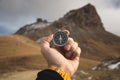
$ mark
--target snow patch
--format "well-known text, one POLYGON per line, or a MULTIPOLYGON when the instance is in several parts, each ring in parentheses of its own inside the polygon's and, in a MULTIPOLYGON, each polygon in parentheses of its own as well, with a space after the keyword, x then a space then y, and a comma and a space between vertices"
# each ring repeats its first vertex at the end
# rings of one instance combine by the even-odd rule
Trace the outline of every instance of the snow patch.
POLYGON ((50 23, 40 22, 41 23, 37 23, 31 24, 27 26, 26 27, 26 31, 23 33, 26 35, 30 33, 32 33, 36 31, 38 29, 44 28, 45 27, 49 25, 50 25, 50 23))
POLYGON ((96 66, 92 68, 92 70, 96 70, 97 67, 96 66))
POLYGON ((120 58, 119 57, 117 58, 109 58, 105 60, 102 62, 101 61, 101 65, 100 63, 99 65, 92 68, 92 70, 111 70, 120 69, 120 58))
POLYGON ((88 80, 92 80, 92 77, 88 77, 88 80))
POLYGON ((36 23, 38 24, 34 24, 29 27, 29 29, 35 29, 42 28, 49 25, 51 23, 36 23))
POLYGON ((111 70, 118 69, 120 65, 120 62, 117 62, 119 63, 109 65, 108 68, 111 70))
POLYGON ((88 75, 88 73, 82 70, 79 72, 85 75, 88 75))

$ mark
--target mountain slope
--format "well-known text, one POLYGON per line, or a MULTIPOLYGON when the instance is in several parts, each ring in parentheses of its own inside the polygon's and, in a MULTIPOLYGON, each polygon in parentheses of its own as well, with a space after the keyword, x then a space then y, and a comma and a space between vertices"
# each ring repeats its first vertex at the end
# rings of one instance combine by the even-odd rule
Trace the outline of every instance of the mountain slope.
POLYGON ((42 69, 47 65, 42 55, 41 54, 40 50, 40 46, 35 42, 34 41, 22 36, 18 35, 10 35, 6 36, 0 36, 0 80, 1 80, 1 76, 5 75, 3 74, 5 73, 9 73, 13 72, 13 73, 17 71, 33 70, 34 69, 42 69), (44 61, 44 65, 43 63, 44 61))
POLYGON ((33 41, 25 37, 18 35, 11 35, 7 36, 0 36, 0 58, 9 57, 26 56, 24 55, 36 55, 34 54, 39 55, 40 53, 40 46, 33 41))
MULTIPOLYGON (((47 64, 45 60, 41 54, 40 56, 40 46, 31 40, 22 36, 16 35, 11 35, 7 36, 1 36, 0 39, 0 80, 14 80, 21 79, 26 80, 24 79, 29 79, 31 80, 36 78, 37 72, 41 70, 41 69, 45 69, 47 66, 47 64), (27 73, 27 77, 26 75, 27 73)), ((80 79, 85 80, 89 80, 91 78, 92 78, 91 80, 103 80, 105 77, 105 80, 119 80, 119 71, 91 71, 91 67, 92 68, 101 62, 93 60, 82 58, 80 58, 80 63, 79 68, 76 73, 73 77, 74 80, 78 80, 80 79), (112 77, 109 77, 110 76, 112 77)))
MULTIPOLYGON (((37 72, 43 69, 47 68, 47 64, 44 58, 40 53, 40 46, 33 41, 25 37, 18 35, 9 35, 7 36, 0 36, 0 80, 6 80, 8 79, 13 80, 13 79, 15 80, 19 78, 25 80, 23 79, 29 78, 33 78, 29 80, 31 80, 36 78, 37 72), (22 76, 25 75, 28 74, 27 76, 22 76), (36 72, 34 72, 35 70, 36 72), (31 76, 32 75, 34 76, 31 76)), ((88 70, 97 65, 100 62, 96 61, 82 58, 80 60, 81 65, 80 63, 80 69, 78 70, 88 70), (85 64, 88 63, 90 64, 85 64)))
MULTIPOLYGON (((20 31, 22 31, 22 28, 15 33, 18 34, 26 36, 36 41, 37 40, 42 37, 50 34, 55 32, 58 29, 68 29, 71 33, 70 37, 73 37, 79 44, 79 45, 82 49, 82 57, 83 57, 96 60, 102 60, 107 57, 114 56, 114 57, 119 56, 120 56, 120 37, 113 34, 107 31, 106 31, 100 18, 94 6, 90 4, 87 4, 87 5, 81 8, 75 10, 71 10, 71 11, 64 15, 65 16, 59 19, 60 20, 55 21, 49 25, 45 26, 44 28, 38 29, 35 32, 29 33, 26 35, 23 34, 25 33, 20 31)), ((24 26, 23 28, 25 28, 24 26)))

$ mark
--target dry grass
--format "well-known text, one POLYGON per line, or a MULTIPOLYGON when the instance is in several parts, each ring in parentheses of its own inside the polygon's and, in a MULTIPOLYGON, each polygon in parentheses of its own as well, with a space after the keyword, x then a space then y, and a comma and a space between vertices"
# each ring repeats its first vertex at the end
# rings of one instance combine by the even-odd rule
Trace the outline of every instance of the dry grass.
MULTIPOLYGON (((13 80, 12 76, 13 78, 14 76, 14 80, 17 80, 18 77, 22 79, 23 80, 28 79, 31 75, 37 75, 37 73, 36 72, 42 69, 47 68, 47 64, 43 56, 41 55, 40 50, 40 46, 33 41, 28 39, 28 38, 23 37, 18 35, 9 35, 11 36, 6 36, 0 37, 0 80, 5 80, 10 79, 8 80, 13 80), (29 76, 24 76, 24 79, 22 77, 27 74, 28 72, 29 76), (4 76, 4 75, 7 75, 5 79, 4 76)), ((100 63, 99 61, 95 60, 88 59, 84 58, 81 58, 80 61, 80 65, 78 70, 75 75, 76 80, 89 80, 88 78, 92 77, 92 79, 91 80, 120 80, 119 73, 120 71, 93 71, 90 69, 100 63), (83 71, 87 73, 86 75, 81 73, 81 71, 83 71), (116 79, 115 78, 116 76, 116 79)), ((36 76, 34 76, 30 79, 32 79, 36 76)))
MULTIPOLYGON (((108 43, 107 45, 100 40, 97 41, 97 42, 91 39, 90 41, 89 39, 89 43, 95 46, 93 47, 97 49, 97 50, 105 53, 106 54, 102 56, 104 57, 106 55, 112 56, 116 56, 116 57, 120 56, 119 51, 120 47, 117 46, 119 45, 113 45, 111 46, 110 44, 110 47, 108 43)), ((119 44, 119 43, 118 42, 118 44, 119 44)))
POLYGON ((87 71, 91 70, 94 66, 98 65, 100 62, 97 61, 84 58, 81 58, 80 61, 79 70, 83 70, 87 71))
POLYGON ((8 36, 1 36, 0 39, 0 58, 6 57, 19 56, 32 55, 36 55, 34 54, 39 55, 40 53, 40 46, 33 41, 25 37, 18 35, 10 35, 8 36))

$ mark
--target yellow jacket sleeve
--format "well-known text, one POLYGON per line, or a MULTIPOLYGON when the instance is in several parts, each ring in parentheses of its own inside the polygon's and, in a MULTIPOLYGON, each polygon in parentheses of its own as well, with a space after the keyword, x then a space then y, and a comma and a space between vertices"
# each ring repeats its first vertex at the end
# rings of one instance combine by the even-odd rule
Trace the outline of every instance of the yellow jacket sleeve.
POLYGON ((71 80, 71 79, 68 73, 63 70, 56 68, 58 67, 53 66, 52 65, 49 69, 53 70, 57 72, 62 76, 64 80, 71 80))

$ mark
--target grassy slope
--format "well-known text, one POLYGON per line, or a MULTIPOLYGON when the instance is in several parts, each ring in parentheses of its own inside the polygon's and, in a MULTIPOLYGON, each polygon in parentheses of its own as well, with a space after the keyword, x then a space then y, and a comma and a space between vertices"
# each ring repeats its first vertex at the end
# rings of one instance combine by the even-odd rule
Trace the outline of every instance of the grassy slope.
POLYGON ((19 56, 32 55, 36 55, 40 54, 40 46, 33 41, 29 39, 19 35, 11 35, 7 36, 0 36, 0 58, 6 57, 19 56))
MULTIPOLYGON (((1 62, 0 66, 1 64, 0 68, 2 69, 1 72, 2 72, 6 71, 4 72, 11 70, 9 71, 16 70, 32 69, 37 69, 42 68, 46 66, 46 62, 42 55, 40 53, 40 46, 33 41, 28 39, 29 38, 22 37, 24 36, 14 35, 11 35, 7 36, 1 36, 0 39, 0 64, 1 62)), ((81 63, 80 66, 81 69, 89 69, 97 64, 98 62, 87 59, 85 59, 81 58, 80 63, 81 63)))
POLYGON ((33 41, 25 37, 17 35, 11 35, 7 36, 1 36, 0 39, 0 73, 2 73, 19 70, 34 69, 39 69, 39 66, 41 69, 42 65, 39 64, 40 61, 43 62, 43 59, 45 63, 45 60, 44 59, 40 52, 40 46, 33 41))
MULTIPOLYGON (((0 76, 1 76, 5 73, 14 72, 18 71, 19 72, 29 70, 36 70, 36 69, 38 70, 43 69, 47 67, 47 64, 45 60, 41 54, 40 53, 40 46, 31 40, 29 40, 29 39, 22 36, 16 35, 9 35, 11 36, 6 36, 0 37, 0 76)), ((119 79, 118 71, 91 71, 91 68, 95 66, 100 63, 98 61, 82 58, 80 60, 80 65, 78 70, 76 74, 77 75, 76 78, 77 80, 81 79, 84 80, 88 80, 88 78, 92 76, 93 80, 102 80, 100 79, 104 80, 107 79, 109 80, 113 78, 114 79, 112 80, 116 80, 114 78, 117 77, 119 79), (82 74, 81 71, 84 71, 88 73, 87 75, 82 74), (111 78, 108 77, 111 76, 111 78), (106 78, 104 79, 101 78, 106 78)))

